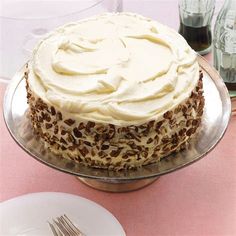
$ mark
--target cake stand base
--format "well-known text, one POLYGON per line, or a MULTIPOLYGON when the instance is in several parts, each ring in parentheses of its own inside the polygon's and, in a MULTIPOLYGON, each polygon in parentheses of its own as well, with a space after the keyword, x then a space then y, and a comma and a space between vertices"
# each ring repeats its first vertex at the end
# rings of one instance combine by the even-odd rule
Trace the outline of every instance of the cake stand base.
POLYGON ((143 179, 139 180, 129 180, 131 181, 123 180, 125 181, 119 180, 101 180, 86 178, 77 177, 80 181, 89 186, 95 189, 103 191, 112 192, 127 192, 137 190, 147 186, 157 180, 159 177, 143 179))

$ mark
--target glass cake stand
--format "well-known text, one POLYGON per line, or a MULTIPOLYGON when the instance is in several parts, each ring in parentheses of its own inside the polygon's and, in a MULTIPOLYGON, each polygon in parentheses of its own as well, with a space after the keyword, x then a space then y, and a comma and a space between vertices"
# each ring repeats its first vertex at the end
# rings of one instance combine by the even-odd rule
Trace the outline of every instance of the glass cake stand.
POLYGON ((219 75, 213 67, 209 65, 207 61, 200 56, 197 57, 204 75, 203 80, 205 102, 205 106, 202 123, 199 132, 191 141, 188 149, 168 156, 164 158, 157 164, 151 164, 135 170, 118 171, 118 172, 102 169, 87 167, 81 164, 77 164, 71 161, 55 155, 45 148, 38 137, 33 133, 31 125, 28 119, 28 106, 26 98, 25 81, 23 77, 25 67, 16 73, 5 94, 3 108, 5 122, 10 133, 18 145, 34 158, 39 161, 53 168, 76 176, 84 183, 94 188, 101 190, 115 192, 122 192, 135 190, 148 185, 154 181, 160 176, 172 172, 189 165, 202 158, 212 150, 222 138, 227 128, 231 112, 231 101, 227 89, 219 75))

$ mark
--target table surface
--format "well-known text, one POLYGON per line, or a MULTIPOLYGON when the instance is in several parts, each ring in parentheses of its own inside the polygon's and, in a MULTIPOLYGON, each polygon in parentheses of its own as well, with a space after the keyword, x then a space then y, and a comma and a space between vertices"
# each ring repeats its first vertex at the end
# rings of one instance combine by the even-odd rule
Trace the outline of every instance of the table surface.
MULTIPOLYGON (((211 152, 204 158, 188 167, 167 175, 163 176, 149 186, 137 191, 126 193, 109 193, 95 190, 78 181, 74 176, 60 172, 42 164, 32 158, 21 149, 14 141, 11 137, 4 123, 3 117, 1 114, 0 119, 0 201, 2 201, 19 196, 24 194, 38 192, 63 192, 78 195, 99 203, 115 215, 122 225, 128 236, 135 235, 177 235, 181 236, 206 235, 236 235, 236 174, 235 170, 236 166, 236 115, 232 116, 226 133, 221 141, 212 152, 211 152)), ((6 85, 0 82, 0 113, 2 114, 2 102, 6 85)), ((210 61, 212 56, 210 54, 205 57, 210 61)))

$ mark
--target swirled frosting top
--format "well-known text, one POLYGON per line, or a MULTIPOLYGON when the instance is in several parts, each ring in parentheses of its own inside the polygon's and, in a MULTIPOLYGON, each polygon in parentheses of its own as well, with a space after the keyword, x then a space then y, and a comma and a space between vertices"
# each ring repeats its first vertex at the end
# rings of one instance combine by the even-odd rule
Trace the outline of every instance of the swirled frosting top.
POLYGON ((29 79, 29 83, 32 90, 52 104, 64 111, 85 120, 91 120, 104 123, 111 123, 121 125, 139 124, 156 118, 188 97, 198 81, 199 75, 199 66, 197 62, 195 53, 177 32, 159 23, 135 14, 127 13, 108 14, 103 15, 73 23, 68 24, 57 29, 40 42, 34 52, 31 65, 32 69, 29 79))

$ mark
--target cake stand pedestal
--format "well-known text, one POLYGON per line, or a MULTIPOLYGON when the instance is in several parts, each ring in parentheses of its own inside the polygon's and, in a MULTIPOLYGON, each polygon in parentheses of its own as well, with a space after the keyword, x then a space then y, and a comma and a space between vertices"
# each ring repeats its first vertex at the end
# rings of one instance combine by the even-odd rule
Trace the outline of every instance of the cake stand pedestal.
POLYGON ((106 181, 93 179, 77 177, 81 182, 95 189, 103 191, 112 192, 128 192, 141 189, 151 184, 159 178, 159 177, 150 178, 146 179, 136 180, 118 180, 120 181, 114 180, 104 180, 106 181))
POLYGON ((31 156, 37 160, 51 167, 69 174, 74 175, 83 183, 95 189, 112 192, 126 192, 136 190, 144 187, 154 182, 159 177, 166 174, 187 166, 191 164, 205 156, 216 146, 223 136, 227 128, 231 113, 231 103, 228 91, 222 79, 214 68, 202 57, 198 55, 198 61, 203 73, 203 83, 205 102, 205 106, 201 126, 197 135, 192 139, 188 148, 180 152, 172 154, 166 157, 161 159, 159 163, 151 164, 135 170, 127 170, 115 171, 103 169, 91 168, 56 155, 50 152, 33 132, 28 116, 28 106, 26 96, 25 81, 23 77, 25 69, 24 67, 16 73, 8 87, 5 94, 3 108, 5 123, 10 133, 18 145, 26 151, 31 156))

